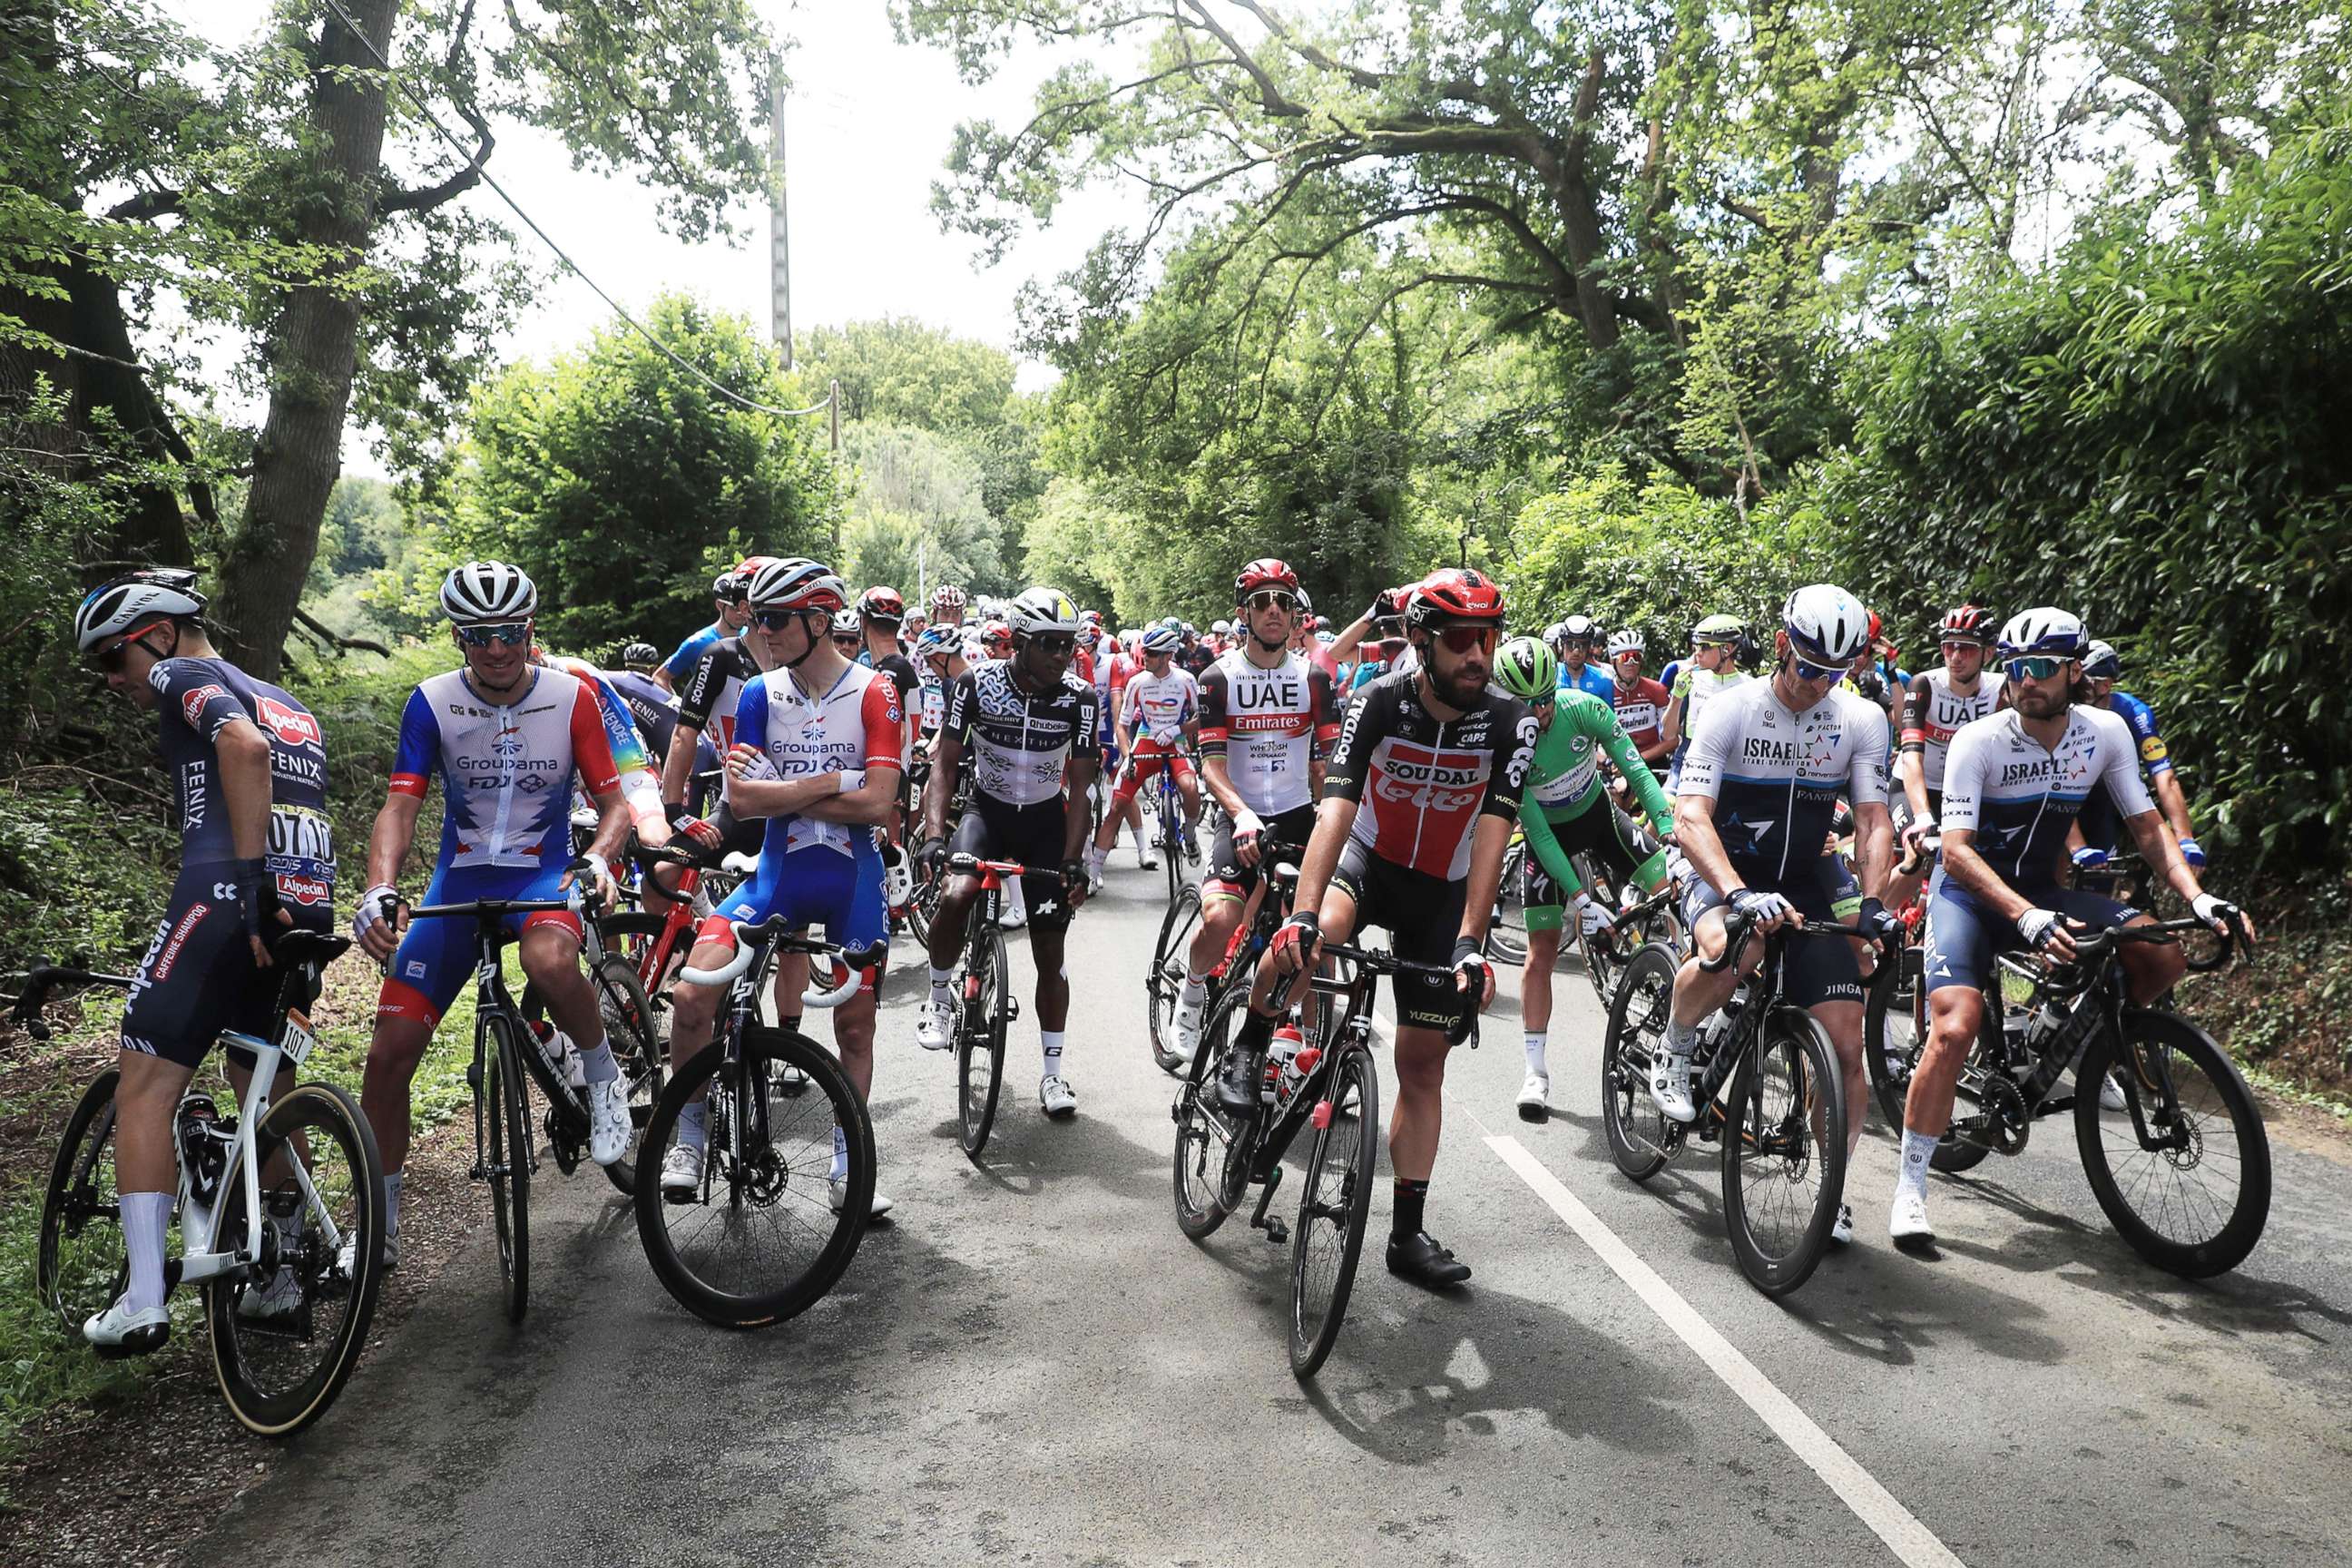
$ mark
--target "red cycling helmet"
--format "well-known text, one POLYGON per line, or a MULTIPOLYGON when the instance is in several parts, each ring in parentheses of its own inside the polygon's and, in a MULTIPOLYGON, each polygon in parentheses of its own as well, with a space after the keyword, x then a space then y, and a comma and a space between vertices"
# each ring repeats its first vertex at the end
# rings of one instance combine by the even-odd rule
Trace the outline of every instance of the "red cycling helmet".
POLYGON ((1237 574, 1235 591, 1237 604, 1245 600, 1250 594, 1265 588, 1279 588, 1296 595, 1300 589, 1299 580, 1294 570, 1286 563, 1275 558, 1259 558, 1249 563, 1237 574))
POLYGON ((1964 604, 1948 611, 1938 627, 1938 640, 1970 642, 1988 647, 1995 640, 1995 631, 1990 612, 1984 608, 1971 604, 1964 604))
POLYGON ((867 588, 857 601, 856 611, 862 619, 877 619, 885 621, 903 621, 906 615, 904 601, 894 588, 877 585, 867 588))
POLYGON ((1448 621, 1500 623, 1505 618, 1505 595, 1500 586, 1477 571, 1465 569, 1440 569, 1410 588, 1404 610, 1408 625, 1425 629, 1448 621))

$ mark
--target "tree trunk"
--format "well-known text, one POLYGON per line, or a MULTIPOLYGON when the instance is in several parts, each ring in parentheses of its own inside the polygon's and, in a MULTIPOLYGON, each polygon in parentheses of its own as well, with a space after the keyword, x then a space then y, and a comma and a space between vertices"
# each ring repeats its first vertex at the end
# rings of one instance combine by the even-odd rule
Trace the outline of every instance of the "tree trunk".
MULTIPOLYGON (((216 611, 228 656, 262 679, 275 679, 303 583, 315 554, 322 515, 340 469, 341 445, 356 359, 360 303, 331 287, 313 283, 293 290, 270 332, 270 396, 243 519, 223 558, 216 611)), ((319 184, 303 206, 297 238, 341 251, 345 269, 362 260, 372 235, 386 114, 380 76, 344 79, 322 70, 314 79, 309 121, 320 140, 312 169, 319 184)), ((324 66, 379 70, 374 58, 331 11, 322 22, 319 57, 324 66)), ((397 0, 348 0, 344 7, 379 53, 387 58, 397 0)))

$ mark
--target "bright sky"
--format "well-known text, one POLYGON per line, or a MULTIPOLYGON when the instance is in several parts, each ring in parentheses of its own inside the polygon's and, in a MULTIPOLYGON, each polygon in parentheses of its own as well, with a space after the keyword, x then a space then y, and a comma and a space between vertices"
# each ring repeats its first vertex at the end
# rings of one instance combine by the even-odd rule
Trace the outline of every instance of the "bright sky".
MULTIPOLYGON (((798 41, 787 62, 795 92, 786 115, 794 327, 905 314, 1010 348, 1015 294, 1030 278, 1049 279, 1076 265, 1104 228, 1135 221, 1141 205, 1128 191, 1091 190, 1061 207, 1052 231, 1027 235, 996 268, 976 272, 968 238, 941 233, 928 203, 959 121, 984 117, 1018 123, 1026 119, 1034 86, 1057 62, 1037 52, 1017 54, 983 89, 965 87, 944 51, 897 44, 882 0, 757 0, 776 33, 798 41)), ((764 207, 743 209, 741 243, 687 246, 657 228, 652 195, 635 184, 574 171, 557 140, 503 126, 489 172, 599 283, 634 312, 664 289, 683 286, 766 327, 770 321, 769 226, 764 207)), ((494 195, 479 187, 465 198, 522 233, 522 257, 545 284, 499 346, 509 356, 538 356, 576 342, 606 316, 604 305, 517 224, 494 195)), ((187 26, 219 42, 250 38, 267 0, 164 0, 187 26)), ((362 440, 347 443, 347 468, 378 471, 362 440)), ((1042 385, 1045 367, 1027 364, 1022 384, 1042 385)))

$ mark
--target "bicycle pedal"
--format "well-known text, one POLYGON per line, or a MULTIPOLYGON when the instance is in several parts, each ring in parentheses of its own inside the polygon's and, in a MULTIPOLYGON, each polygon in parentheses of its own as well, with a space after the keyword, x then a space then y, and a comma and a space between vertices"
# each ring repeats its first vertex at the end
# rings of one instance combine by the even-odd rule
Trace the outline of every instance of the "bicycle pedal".
POLYGON ((1016 999, 1008 997, 1005 1001, 1006 1016, 1008 1023, 1018 1019, 1022 1016, 1021 1003, 1016 999))
POLYGON ((1286 1245, 1290 1238, 1286 1221, 1277 1216, 1268 1215, 1263 1226, 1265 1239, 1270 1245, 1286 1245))

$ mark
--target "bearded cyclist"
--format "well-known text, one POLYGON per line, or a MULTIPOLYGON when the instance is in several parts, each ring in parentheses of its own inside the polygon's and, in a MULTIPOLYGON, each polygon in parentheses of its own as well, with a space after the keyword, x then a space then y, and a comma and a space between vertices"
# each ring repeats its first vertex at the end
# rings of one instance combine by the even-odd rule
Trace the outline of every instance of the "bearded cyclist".
POLYGON ((1247 1011, 1217 1089, 1226 1110, 1247 1115, 1258 1103, 1265 1052, 1278 1017, 1302 996, 1324 941, 1344 942, 1361 926, 1386 926, 1400 958, 1453 969, 1453 983, 1395 975, 1397 1100, 1388 1140, 1395 1182, 1387 1266, 1392 1273, 1432 1290, 1463 1284, 1472 1272, 1424 1228, 1425 1202, 1440 1140, 1448 1028, 1483 1003, 1493 976, 1482 951, 1505 853, 1536 739, 1537 721, 1517 700, 1489 690, 1487 680, 1505 612, 1503 590, 1476 571, 1443 569, 1411 588, 1403 608, 1417 668, 1375 680, 1347 710, 1288 917, 1259 968, 1247 1011))

